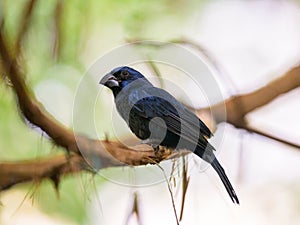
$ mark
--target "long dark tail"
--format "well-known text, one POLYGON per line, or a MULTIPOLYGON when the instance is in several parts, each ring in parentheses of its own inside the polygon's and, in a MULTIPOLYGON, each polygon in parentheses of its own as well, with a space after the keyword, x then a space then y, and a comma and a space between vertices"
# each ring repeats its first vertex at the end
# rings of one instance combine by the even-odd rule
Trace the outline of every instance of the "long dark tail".
POLYGON ((212 166, 218 174, 222 181, 230 197, 233 202, 239 204, 239 201, 237 196, 224 170, 216 158, 215 158, 211 164, 212 166))

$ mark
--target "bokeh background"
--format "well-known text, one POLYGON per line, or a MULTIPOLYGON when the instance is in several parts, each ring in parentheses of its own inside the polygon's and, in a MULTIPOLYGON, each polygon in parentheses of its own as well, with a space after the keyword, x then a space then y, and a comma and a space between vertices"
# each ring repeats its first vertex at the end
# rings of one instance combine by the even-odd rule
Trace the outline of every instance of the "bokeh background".
MULTIPOLYGON (((72 128, 72 113, 74 97, 81 78, 90 65, 104 54, 130 40, 154 40, 167 41, 184 38, 191 40, 204 47, 223 72, 219 74, 225 98, 233 95, 251 92, 278 77, 300 62, 300 2, 267 0, 262 1, 200 1, 166 0, 160 1, 114 0, 92 0, 88 1, 76 0, 65 1, 61 0, 36 1, 30 27, 21 46, 26 69, 26 79, 36 96, 53 116, 66 125, 72 128)), ((236 206, 231 203, 214 172, 210 169, 201 172, 194 166, 189 170, 190 182, 187 192, 182 224, 300 224, 300 153, 298 149, 235 128, 227 124, 220 124, 217 133, 221 130, 225 133, 218 157, 224 166, 237 192, 241 202, 241 206, 236 206)), ((0 193, 0 224, 6 225, 33 224, 127 224, 140 224, 135 216, 128 218, 133 202, 134 192, 138 193, 141 224, 176 224, 170 197, 166 183, 162 183, 145 187, 123 186, 101 177, 83 173, 66 177, 61 182, 58 195, 50 182, 46 180, 39 184, 24 184, 0 193)), ((26 124, 20 117, 13 93, 7 82, 1 80, 0 89, 0 161, 9 161, 36 158, 49 155, 61 154, 62 150, 50 143, 41 131, 26 124)), ((247 118, 251 126, 300 145, 300 109, 299 105, 300 91, 297 89, 274 100, 269 104, 251 113, 247 118)), ((14 43, 24 10, 29 1, 23 0, 0 0, 0 17, 5 19, 3 32, 14 43)), ((138 173, 154 172, 150 165, 142 168, 127 168, 106 170, 109 175, 124 177, 134 183, 138 173)), ((104 116, 112 105, 112 99, 106 99, 97 112, 104 116)), ((110 121, 104 120, 100 128, 113 138, 114 133, 110 121)), ((176 206, 180 210, 180 178, 177 186, 173 187, 176 206)), ((175 76, 172 81, 184 88, 182 81, 175 76)), ((200 105, 197 96, 188 100, 200 105)))

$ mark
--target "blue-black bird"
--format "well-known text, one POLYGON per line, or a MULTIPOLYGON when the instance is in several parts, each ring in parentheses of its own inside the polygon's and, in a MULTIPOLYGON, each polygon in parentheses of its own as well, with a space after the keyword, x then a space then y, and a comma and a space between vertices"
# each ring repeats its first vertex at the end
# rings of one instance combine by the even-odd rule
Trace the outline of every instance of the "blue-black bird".
POLYGON ((134 69, 126 66, 122 66, 114 69, 100 80, 100 84, 104 85, 112 90, 115 100, 116 107, 120 115, 126 122, 134 134, 144 142, 154 147, 155 150, 162 146, 174 149, 185 149, 189 150, 210 164, 218 174, 226 189, 230 197, 233 202, 239 204, 238 198, 224 170, 213 153, 215 149, 207 140, 212 134, 208 127, 193 113, 166 91, 162 89, 154 87, 141 73, 134 69))

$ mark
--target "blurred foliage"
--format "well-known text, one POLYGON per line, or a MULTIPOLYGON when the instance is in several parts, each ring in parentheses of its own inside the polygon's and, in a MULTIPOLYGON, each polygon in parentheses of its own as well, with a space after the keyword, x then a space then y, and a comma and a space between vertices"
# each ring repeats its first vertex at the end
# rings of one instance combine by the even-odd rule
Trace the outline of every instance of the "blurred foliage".
MULTIPOLYGON (((203 1, 191 0, 187 1, 179 0, 174 1, 168 0, 91 0, 87 1, 77 0, 37 0, 31 16, 30 25, 21 45, 23 67, 25 71, 27 84, 39 94, 36 89, 43 81, 51 80, 63 85, 71 94, 75 93, 80 76, 95 59, 113 47, 122 44, 129 39, 155 39, 166 40, 181 37, 184 32, 184 25, 188 18, 195 8, 199 8, 203 1)), ((57 149, 43 134, 40 130, 30 126, 20 119, 20 114, 12 89, 1 79, 0 90, 0 131, 1 135, 0 148, 1 161, 25 159, 30 159, 51 154, 61 154, 62 150, 57 149)), ((43 210, 50 214, 59 214, 66 217, 79 224, 83 223, 85 216, 85 204, 88 194, 83 194, 85 190, 79 188, 81 180, 76 176, 63 179, 60 186, 60 198, 57 198, 53 185, 45 181, 37 191, 38 203, 43 210)), ((3 32, 12 47, 16 41, 21 24, 24 11, 29 1, 25 0, 0 0, 0 15, 4 20, 3 32)), ((70 104, 65 104, 72 116, 72 102, 68 100, 70 104)), ((55 99, 57 109, 59 113, 58 103, 63 100, 63 95, 61 99, 55 99)), ((37 98, 48 108, 42 97, 38 95, 37 98)), ((82 179, 87 179, 87 175, 83 174, 82 179)), ((105 122, 105 126, 108 130, 109 124, 105 122)), ((51 92, 47 95, 56 94, 51 92)))
POLYGON ((56 192, 53 187, 53 183, 46 182, 40 187, 38 189, 35 195, 36 201, 41 207, 43 211, 50 215, 65 216, 71 219, 72 222, 76 223, 83 224, 86 219, 86 206, 91 200, 89 197, 90 192, 96 192, 95 187, 102 182, 99 176, 95 177, 93 175, 82 173, 84 174, 75 175, 72 177, 65 177, 61 182, 59 188, 59 193, 56 192))

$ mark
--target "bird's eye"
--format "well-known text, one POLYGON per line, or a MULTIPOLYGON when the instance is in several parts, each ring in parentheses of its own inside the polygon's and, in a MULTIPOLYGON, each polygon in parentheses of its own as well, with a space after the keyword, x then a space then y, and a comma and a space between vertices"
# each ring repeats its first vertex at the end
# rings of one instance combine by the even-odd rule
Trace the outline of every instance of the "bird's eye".
POLYGON ((123 70, 121 73, 121 77, 124 79, 125 79, 129 76, 129 72, 127 70, 123 70))

